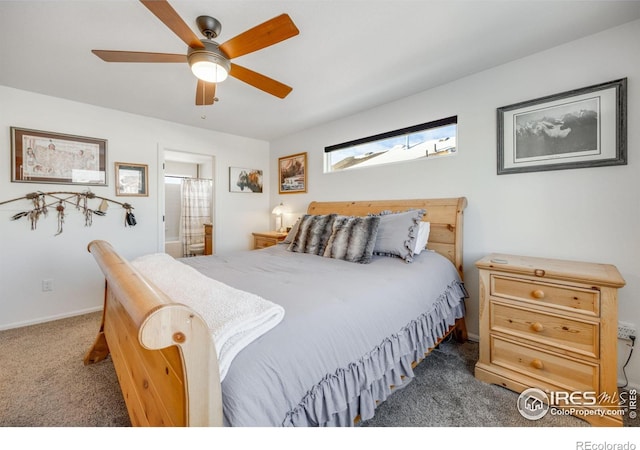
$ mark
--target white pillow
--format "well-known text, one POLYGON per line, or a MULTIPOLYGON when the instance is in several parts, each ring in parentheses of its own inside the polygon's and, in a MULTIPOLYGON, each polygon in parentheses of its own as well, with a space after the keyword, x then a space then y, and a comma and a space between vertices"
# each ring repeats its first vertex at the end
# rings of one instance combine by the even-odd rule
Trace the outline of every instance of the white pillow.
POLYGON ((420 221, 419 226, 418 235, 415 241, 414 255, 420 254, 419 253, 424 250, 428 242, 428 238, 430 233, 430 222, 420 221))

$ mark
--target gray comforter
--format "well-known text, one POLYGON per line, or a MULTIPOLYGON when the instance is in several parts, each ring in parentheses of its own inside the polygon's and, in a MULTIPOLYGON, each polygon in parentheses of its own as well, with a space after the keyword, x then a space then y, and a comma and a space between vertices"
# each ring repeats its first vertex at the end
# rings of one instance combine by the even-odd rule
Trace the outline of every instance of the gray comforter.
POLYGON ((385 400, 391 391, 389 385, 401 386, 413 377, 411 362, 421 357, 456 319, 463 316, 465 291, 453 264, 436 252, 424 251, 410 264, 396 258, 375 256, 370 264, 360 264, 286 251, 286 243, 260 250, 241 252, 226 256, 202 256, 180 260, 204 274, 236 288, 251 292, 284 307, 285 315, 282 322, 242 350, 234 359, 222 384, 224 417, 226 426, 350 426, 357 414, 364 420, 373 416, 376 402, 385 400))

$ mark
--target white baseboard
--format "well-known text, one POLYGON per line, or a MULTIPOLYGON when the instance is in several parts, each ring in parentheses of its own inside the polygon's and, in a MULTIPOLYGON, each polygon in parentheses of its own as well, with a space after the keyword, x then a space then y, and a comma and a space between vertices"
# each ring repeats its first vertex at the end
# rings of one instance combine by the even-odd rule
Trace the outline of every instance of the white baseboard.
POLYGON ((0 331, 24 327, 53 321, 77 316, 99 311, 103 309, 103 305, 98 307, 95 307, 63 314, 51 316, 44 317, 28 321, 20 322, 16 322, 0 326, 0 331))
POLYGON ((479 335, 471 333, 468 333, 468 340, 472 341, 473 342, 479 343, 480 339, 479 335))

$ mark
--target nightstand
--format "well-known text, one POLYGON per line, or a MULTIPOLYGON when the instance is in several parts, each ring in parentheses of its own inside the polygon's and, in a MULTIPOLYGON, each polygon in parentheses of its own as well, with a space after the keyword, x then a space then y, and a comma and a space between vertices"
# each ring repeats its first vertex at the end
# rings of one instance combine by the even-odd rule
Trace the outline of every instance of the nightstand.
POLYGON ((264 232, 256 232, 252 233, 254 240, 254 249, 259 249, 269 247, 283 241, 286 237, 288 233, 283 233, 275 231, 268 231, 264 232))
POLYGON ((617 324, 618 318, 617 291, 626 284, 617 268, 611 265, 500 254, 491 254, 475 263, 479 270, 480 292, 480 332, 479 359, 475 368, 475 378, 520 392, 534 387, 547 394, 546 403, 567 412, 574 408, 574 414, 594 425, 609 426, 622 426, 617 385, 617 324))

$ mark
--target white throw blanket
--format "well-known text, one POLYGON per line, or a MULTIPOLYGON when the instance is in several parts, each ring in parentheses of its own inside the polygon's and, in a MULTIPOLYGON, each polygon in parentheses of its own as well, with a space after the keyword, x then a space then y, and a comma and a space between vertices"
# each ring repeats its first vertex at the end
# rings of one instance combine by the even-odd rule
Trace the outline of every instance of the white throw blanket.
POLYGON ((251 293, 239 290, 213 279, 207 277, 191 267, 186 265, 164 253, 157 253, 136 258, 131 263, 141 274, 174 301, 189 306, 203 317, 210 329, 217 353, 221 380, 223 380, 234 357, 247 345, 279 323, 284 315, 284 309, 280 306, 251 293))

